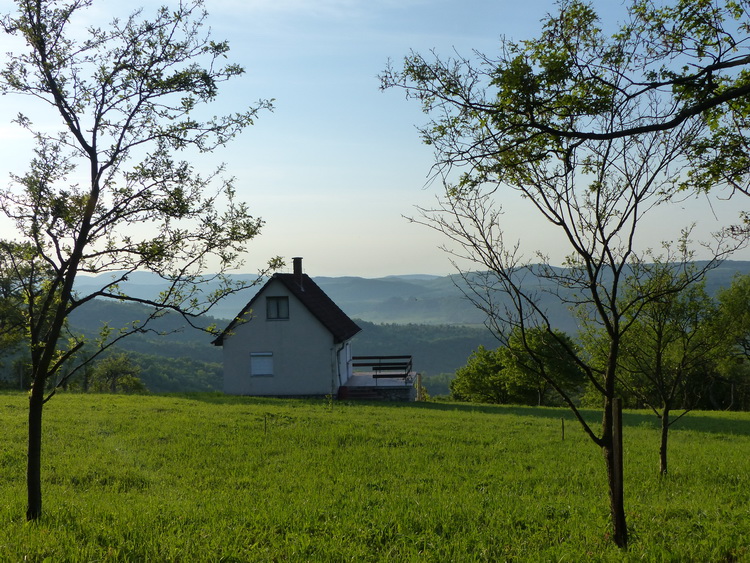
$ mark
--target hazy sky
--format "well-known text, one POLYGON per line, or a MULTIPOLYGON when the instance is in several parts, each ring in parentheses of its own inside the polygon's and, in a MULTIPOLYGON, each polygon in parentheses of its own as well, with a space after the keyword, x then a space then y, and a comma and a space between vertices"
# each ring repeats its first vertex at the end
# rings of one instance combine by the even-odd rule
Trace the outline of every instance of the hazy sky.
MULTIPOLYGON (((431 149, 421 144, 415 126, 426 122, 418 103, 406 100, 399 90, 380 92, 377 76, 391 58, 396 64, 412 49, 425 53, 432 49, 445 56, 455 50, 469 57, 473 49, 493 55, 503 34, 519 40, 539 33, 539 20, 554 7, 551 1, 537 0, 205 0, 215 38, 230 40, 230 58, 246 67, 247 74, 226 86, 214 112, 234 111, 260 98, 275 98, 275 112, 264 114, 228 147, 212 155, 211 162, 226 162, 228 173, 237 178, 238 195, 267 223, 261 236, 249 246, 245 271, 252 271, 273 255, 304 257, 304 268, 310 275, 379 277, 384 275, 419 273, 446 274, 452 271, 448 258, 439 248, 444 239, 426 227, 409 223, 403 216, 413 215, 416 205, 430 205, 441 186, 426 186, 432 160, 431 149)), ((653 220, 645 234, 654 244, 675 234, 668 231, 694 219, 703 233, 717 229, 750 203, 739 199, 710 206, 703 200, 690 200, 653 220)), ((505 202, 508 234, 519 239, 530 254, 540 247, 559 263, 564 253, 555 243, 558 237, 550 227, 537 222, 528 205, 509 197, 505 202)), ((8 171, 24 172, 29 153, 17 131, 7 125, 17 111, 16 102, 4 97, 0 106, 0 177, 7 178, 8 171)), ((107 19, 119 0, 96 0, 91 17, 107 19)), ((601 6, 620 6, 613 2, 601 0, 601 6)), ((141 3, 149 7, 161 3, 148 0, 141 3)), ((735 257, 750 259, 748 252, 735 257)))

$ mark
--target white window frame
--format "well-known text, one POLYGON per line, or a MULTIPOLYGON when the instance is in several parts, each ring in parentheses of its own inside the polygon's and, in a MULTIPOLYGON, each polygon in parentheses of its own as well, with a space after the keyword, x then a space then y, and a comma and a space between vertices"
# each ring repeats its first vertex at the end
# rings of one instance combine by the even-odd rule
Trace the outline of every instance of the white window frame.
POLYGON ((271 352, 250 352, 250 377, 274 377, 273 353, 271 352))

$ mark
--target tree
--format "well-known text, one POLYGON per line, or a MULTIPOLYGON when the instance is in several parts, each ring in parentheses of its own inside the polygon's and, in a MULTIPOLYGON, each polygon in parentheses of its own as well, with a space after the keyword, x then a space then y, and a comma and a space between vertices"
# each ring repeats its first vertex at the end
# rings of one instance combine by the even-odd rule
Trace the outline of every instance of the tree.
MULTIPOLYGON (((597 54, 582 50, 582 56, 569 61, 579 89, 568 94, 577 103, 567 104, 568 100, 545 88, 524 90, 524 97, 503 110, 515 114, 516 119, 531 137, 540 133, 580 140, 634 136, 678 128, 695 118, 704 120, 708 127, 685 148, 685 156, 692 164, 683 185, 704 192, 720 184, 750 196, 750 145, 746 136, 750 118, 750 2, 743 0, 694 1, 680 0, 657 4, 650 0, 634 0, 629 6, 627 20, 612 38, 607 50, 597 54), (597 104, 611 94, 614 87, 617 100, 626 100, 652 109, 614 128, 600 127, 595 120, 579 120, 581 107, 590 117, 595 117, 597 104), (544 105, 549 110, 529 116, 527 108, 544 105), (592 103, 581 105, 583 97, 593 95, 592 103)), ((574 12, 579 9, 578 2, 563 1, 560 9, 574 12)), ((745 225, 735 227, 744 237, 749 217, 743 212, 745 225)), ((526 68, 525 81, 537 78, 533 69, 526 68)))
POLYGON ((500 355, 506 367, 507 385, 511 394, 524 398, 525 403, 541 406, 556 402, 559 396, 544 374, 553 374, 557 385, 565 391, 570 397, 574 397, 582 388, 585 381, 585 375, 578 365, 572 359, 568 351, 579 348, 568 335, 558 330, 547 331, 536 328, 526 331, 516 330, 509 335, 507 347, 500 347, 500 355))
POLYGON ((29 247, 11 242, 0 240, 0 349, 3 355, 13 351, 23 340, 25 325, 23 301, 24 297, 23 285, 24 281, 33 276, 39 265, 38 263, 25 261, 32 251, 29 247))
POLYGON ((467 365, 456 370, 456 376, 450 384, 451 395, 455 400, 472 402, 502 404, 510 402, 510 397, 508 392, 504 375, 505 366, 500 357, 499 350, 489 350, 482 345, 468 357, 467 365))
POLYGON ((88 389, 92 391, 114 393, 144 393, 147 389, 140 378, 140 367, 134 364, 126 353, 114 353, 106 356, 97 363, 92 371, 88 389))
POLYGON ((718 367, 718 371, 708 391, 709 407, 727 409, 750 409, 750 276, 736 276, 729 287, 719 291, 717 295, 718 307, 717 318, 714 329, 726 348, 718 367))
MULTIPOLYGON (((593 442, 602 449, 607 469, 614 542, 625 548, 628 538, 623 501, 620 446, 615 439, 617 373, 623 335, 646 304, 663 298, 664 290, 655 287, 643 294, 621 299, 622 284, 632 265, 646 263, 647 251, 639 250, 638 227, 649 210, 668 203, 690 176, 691 165, 685 155, 710 130, 699 112, 687 115, 669 127, 639 127, 651 117, 668 111, 657 87, 641 83, 642 95, 633 95, 632 71, 643 67, 655 47, 648 32, 632 34, 634 19, 612 38, 602 33, 593 7, 577 1, 562 1, 557 13, 545 19, 541 37, 519 43, 503 40, 500 55, 494 59, 478 54, 478 64, 464 58, 430 60, 414 52, 405 59, 403 70, 387 68, 382 77, 384 88, 399 87, 421 102, 431 121, 421 129, 423 140, 435 148, 435 176, 442 180, 446 190, 433 209, 421 209, 417 220, 447 236, 457 263, 478 265, 480 273, 464 273, 468 297, 487 314, 487 325, 504 343, 515 330, 529 355, 535 355, 529 337, 533 329, 545 331, 583 372, 602 400, 603 414, 599 433, 585 421, 572 398, 540 361, 541 375, 559 392, 593 442), (519 192, 531 209, 556 227, 571 251, 564 268, 553 268, 543 251, 533 261, 525 257, 518 241, 508 240, 502 228, 502 209, 494 197, 509 189, 519 192), (601 365, 559 340, 538 297, 546 290, 596 323, 607 337, 606 361, 601 365)), ((688 226, 664 261, 685 274, 681 283, 690 284, 741 243, 730 241, 731 230, 720 234, 705 268, 688 274, 684 269, 692 256, 688 226)), ((637 1, 629 11, 633 18, 649 6, 637 1)), ((712 178, 705 177, 702 189, 709 189, 712 178)), ((669 293, 681 292, 682 287, 671 287, 669 293)))
POLYGON ((121 328, 104 326, 96 348, 100 352, 130 333, 148 331, 149 321, 170 310, 181 313, 187 322, 242 285, 232 283, 225 274, 240 264, 238 257, 263 224, 250 214, 246 204, 236 200, 232 179, 222 178, 222 167, 203 175, 190 164, 191 155, 213 152, 251 124, 259 111, 272 107, 265 100, 248 109, 225 116, 205 118, 204 106, 214 100, 222 83, 240 75, 244 69, 234 64, 223 64, 229 49, 227 42, 216 41, 202 28, 207 17, 202 0, 189 0, 171 8, 161 7, 150 20, 139 11, 104 28, 81 26, 82 13, 94 0, 16 0, 16 11, 1 18, 4 31, 23 40, 25 46, 8 57, 0 73, 0 92, 22 95, 37 102, 40 112, 49 107, 59 119, 59 131, 35 126, 29 117, 20 113, 14 122, 32 134, 36 147, 27 173, 12 176, 13 183, 0 193, 0 208, 33 254, 15 269, 21 279, 24 264, 40 262, 50 271, 47 280, 24 287, 26 334, 31 356, 27 482, 28 496, 27 519, 34 520, 43 513, 40 470, 43 406, 77 369, 62 367, 70 363, 84 344, 82 337, 65 333, 66 319, 77 308, 96 298, 140 302, 152 307, 147 317, 121 328), (138 269, 156 273, 170 284, 158 299, 146 300, 125 294, 119 285, 138 269), (86 294, 76 293, 75 280, 80 273, 103 274, 101 288, 86 294), (202 282, 219 279, 222 288, 209 294, 201 290, 202 282), (209 266, 216 274, 203 274, 209 266))
POLYGON ((545 331, 531 330, 527 336, 527 344, 534 352, 530 355, 523 344, 523 338, 519 331, 513 332, 508 341, 508 346, 502 346, 490 351, 481 345, 469 358, 467 364, 456 371, 456 376, 450 385, 452 397, 456 400, 500 404, 526 404, 542 406, 554 401, 555 391, 540 373, 543 369, 555 374, 560 385, 569 393, 574 394, 583 384, 584 376, 578 366, 570 362, 570 356, 558 345, 561 341, 574 348, 575 344, 568 336, 560 331, 554 331, 558 339, 553 339, 545 331), (544 368, 538 366, 537 362, 543 362, 544 368))
POLYGON ((736 352, 750 359, 750 276, 744 276, 734 276, 731 285, 718 291, 717 298, 719 304, 720 324, 724 333, 736 348, 736 352))
MULTIPOLYGON (((692 277, 691 270, 676 272, 671 266, 657 262, 639 267, 648 271, 626 280, 623 294, 626 301, 632 301, 635 295, 646 293, 660 293, 662 297, 646 303, 637 313, 631 310, 626 313, 623 320, 630 325, 622 340, 618 363, 618 383, 627 393, 652 410, 660 420, 661 426, 659 454, 659 473, 666 476, 668 468, 668 445, 669 429, 680 419, 699 404, 723 346, 723 337, 716 331, 716 307, 705 291, 703 281, 686 285, 683 279, 686 275, 692 277), (677 417, 671 419, 671 413, 677 409, 683 410, 677 417), (670 292, 672 287, 681 287, 680 292, 670 292)), ((606 338, 596 349, 601 356, 608 343, 606 338)))
MULTIPOLYGON (((51 270, 47 264, 37 256, 35 249, 30 244, 0 240, 0 358, 13 359, 12 370, 20 382, 22 388, 28 378, 30 350, 28 346, 27 329, 30 322, 37 322, 32 318, 34 297, 48 284, 51 270)), ((67 322, 61 328, 67 331, 67 322)))
MULTIPOLYGON (((430 62, 414 52, 407 62, 413 70, 425 69, 445 88, 429 90, 401 83, 426 104, 459 101, 469 113, 476 109, 495 119, 485 131, 494 153, 515 152, 517 143, 530 143, 543 152, 543 144, 535 140, 553 137, 575 140, 609 140, 680 128, 694 118, 707 119, 710 127, 690 154, 694 157, 714 155, 712 171, 711 186, 719 176, 737 178, 729 171, 747 173, 750 169, 750 160, 744 135, 750 114, 750 3, 746 0, 722 0, 712 1, 677 0, 657 4, 650 0, 633 0, 627 4, 624 21, 613 35, 586 42, 569 25, 576 21, 589 30, 598 25, 599 18, 591 6, 577 0, 558 1, 558 16, 545 19, 544 35, 556 48, 548 50, 541 41, 517 43, 504 38, 501 42, 502 59, 497 60, 478 54, 482 67, 464 59, 430 62), (651 108, 622 123, 607 123, 600 120, 601 109, 617 102, 651 108), (502 104, 487 104, 480 91, 486 81, 494 81, 497 87, 516 94, 504 98, 502 104), (504 72, 496 72, 499 65, 504 72)), ((391 87, 393 78, 404 78, 390 70, 384 74, 384 87, 391 87)), ((708 169, 700 166, 694 173, 701 177, 708 169)))
MULTIPOLYGON (((22 295, 17 283, 8 267, 8 263, 12 260, 12 256, 7 253, 7 248, 4 241, 0 241, 0 369, 8 362, 13 364, 9 371, 13 373, 13 384, 17 387, 18 381, 24 379, 21 371, 23 363, 19 363, 17 358, 12 362, 13 357, 23 340, 24 332, 24 321, 22 313, 22 295)), ((0 385, 7 385, 5 378, 0 376, 0 385)))
MULTIPOLYGON (((18 300, 20 296, 11 278, 4 277, 3 270, 0 270, 0 357, 2 357, 14 349, 17 344, 22 340, 23 334, 22 330, 23 320, 20 314, 20 309, 18 300)), ((0 256, 0 262, 4 258, 0 256)), ((1 264, 0 267, 4 269, 1 264)))

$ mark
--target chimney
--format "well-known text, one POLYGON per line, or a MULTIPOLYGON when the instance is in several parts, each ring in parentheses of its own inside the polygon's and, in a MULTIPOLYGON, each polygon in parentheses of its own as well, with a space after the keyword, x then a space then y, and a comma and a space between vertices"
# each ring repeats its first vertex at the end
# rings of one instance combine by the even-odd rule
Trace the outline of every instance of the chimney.
POLYGON ((295 257, 291 260, 293 260, 293 274, 295 279, 302 289, 302 257, 295 257))

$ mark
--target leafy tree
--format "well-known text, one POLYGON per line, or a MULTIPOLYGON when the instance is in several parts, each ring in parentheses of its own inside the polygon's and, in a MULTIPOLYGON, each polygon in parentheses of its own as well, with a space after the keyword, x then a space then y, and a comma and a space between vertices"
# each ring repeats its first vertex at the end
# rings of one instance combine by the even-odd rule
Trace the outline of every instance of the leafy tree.
POLYGON ((722 410, 737 410, 750 411, 750 362, 745 358, 730 354, 719 359, 716 372, 711 375, 705 397, 702 403, 702 408, 722 410))
POLYGON ((151 355, 133 355, 141 369, 140 377, 149 390, 156 392, 214 391, 220 391, 222 387, 222 363, 210 363, 188 358, 174 358, 151 355))
POLYGON ((20 300, 22 296, 12 277, 8 275, 8 270, 6 263, 9 257, 4 250, 0 250, 0 357, 4 357, 14 349, 23 337, 23 319, 21 313, 20 300))
POLYGON ((179 312, 189 322, 227 294, 242 288, 226 279, 225 272, 239 265, 238 255, 261 229, 262 221, 251 216, 245 203, 237 201, 231 179, 222 178, 222 168, 203 175, 192 167, 188 153, 180 160, 177 156, 182 150, 208 154, 241 132, 269 102, 262 101, 247 110, 207 119, 203 107, 215 99, 222 83, 242 74, 241 66, 223 63, 229 49, 227 42, 213 40, 203 26, 207 17, 202 0, 189 0, 171 8, 162 7, 149 19, 139 11, 104 28, 82 26, 93 0, 16 0, 16 11, 1 18, 4 31, 20 38, 25 46, 8 56, 0 71, 0 90, 4 94, 19 94, 36 101, 40 112, 50 108, 59 119, 59 130, 35 126, 30 116, 19 114, 15 122, 30 133, 37 145, 27 173, 12 176, 13 184, 0 192, 0 210, 15 226, 18 235, 32 254, 12 266, 21 279, 28 264, 41 263, 49 270, 47 280, 24 287, 26 336, 31 356, 27 482, 28 494, 27 519, 37 519, 43 513, 40 472, 43 406, 77 369, 69 366, 85 343, 80 336, 65 333, 66 319, 77 308, 96 298, 141 302, 151 307, 147 316, 125 327, 103 327, 95 348, 100 352, 130 333, 148 331, 149 322, 168 310, 179 312), (169 283, 158 299, 144 300, 125 294, 118 285, 139 269, 154 272, 169 283), (83 295, 74 291, 77 274, 103 274, 101 287, 83 295), (200 290, 208 266, 223 283, 220 289, 208 295, 200 290))
POLYGON ((717 293, 717 299, 719 304, 720 324, 722 330, 731 342, 737 347, 736 352, 750 359, 750 276, 734 276, 730 286, 722 289, 717 293))
MULTIPOLYGON (((27 336, 30 326, 37 326, 43 321, 35 298, 50 285, 51 270, 47 264, 37 256, 36 250, 29 244, 0 240, 0 359, 11 362, 14 382, 20 380, 22 388, 30 379, 29 366, 31 352, 27 336)), ((67 321, 62 328, 64 336, 69 334, 67 321)))
POLYGON ((526 403, 540 406, 557 403, 560 397, 545 374, 554 374, 555 383, 573 398, 581 389, 585 382, 585 375, 578 364, 572 360, 568 350, 577 350, 577 346, 569 336, 562 331, 554 330, 548 332, 537 328, 528 330, 525 334, 520 330, 514 331, 509 337, 507 347, 501 347, 499 351, 506 367, 505 371, 509 393, 526 403))
MULTIPOLYGON (((465 113, 455 124, 459 126, 476 111, 488 118, 483 132, 474 141, 495 155, 508 152, 518 158, 518 144, 524 145, 529 159, 544 155, 548 140, 561 139, 599 141, 643 135, 680 128, 694 119, 704 120, 708 126, 684 152, 694 161, 690 178, 692 185, 709 188, 721 180, 746 193, 750 155, 745 135, 750 112, 750 3, 746 0, 722 0, 712 1, 678 0, 656 3, 651 0, 633 0, 625 5, 626 17, 615 33, 608 37, 601 34, 599 19, 592 6, 578 0, 560 0, 556 17, 546 18, 543 37, 549 41, 550 49, 540 40, 519 43, 503 38, 499 60, 479 54, 480 65, 464 58, 431 61, 415 52, 407 59, 407 74, 387 70, 383 77, 384 88, 398 83, 429 107, 460 104, 465 113), (627 107, 648 107, 650 111, 629 112, 630 119, 617 122, 600 119, 603 108, 621 104, 627 107), (496 104, 484 97, 486 83, 492 83, 504 95, 496 104), (571 23, 597 32, 597 37, 576 32, 571 23), (437 87, 431 89, 408 81, 431 80, 437 87)), ((427 137, 438 132, 423 131, 427 137)))
MULTIPOLYGON (((559 392, 591 439, 602 450, 607 468, 614 543, 625 548, 628 538, 622 491, 621 446, 615 440, 618 360, 623 337, 633 317, 626 316, 663 297, 663 290, 655 288, 626 300, 620 295, 631 265, 646 263, 647 252, 639 252, 638 226, 651 208, 668 203, 690 178, 695 186, 708 191, 718 180, 715 176, 691 176, 692 163, 685 155, 694 153, 698 142, 712 134, 704 114, 700 86, 710 78, 709 66, 701 65, 692 85, 687 84, 689 70, 673 71, 671 80, 660 80, 682 61, 662 51, 660 24, 652 25, 655 17, 681 27, 675 48, 701 62, 711 31, 691 38, 714 3, 700 2, 694 13, 689 2, 674 3, 690 12, 683 18, 678 9, 662 11, 648 2, 631 3, 628 20, 613 37, 602 32, 596 12, 590 5, 573 0, 560 2, 556 13, 547 17, 540 37, 518 43, 503 39, 498 57, 478 56, 478 62, 460 58, 444 60, 436 56, 430 59, 414 53, 406 57, 402 71, 388 67, 382 76, 383 88, 400 87, 422 104, 431 121, 421 129, 422 138, 436 150, 435 175, 443 181, 446 190, 433 209, 423 209, 417 220, 449 237, 456 263, 479 266, 479 273, 464 272, 468 297, 487 314, 487 324, 504 343, 517 330, 528 353, 534 355, 529 336, 538 329, 557 339, 538 294, 546 290, 599 326, 606 336, 606 362, 598 363, 557 340, 603 400, 602 426, 598 432, 581 416, 574 399, 540 361, 541 375, 559 392), (555 227, 571 251, 564 268, 548 267, 549 258, 540 251, 533 260, 524 256, 519 243, 508 239, 502 228, 502 209, 494 197, 507 189, 516 190, 533 210, 555 227), (659 95, 671 88, 684 94, 685 107, 659 95), (665 118, 683 107, 693 108, 665 127, 665 118), (535 287, 528 284, 529 272, 548 284, 535 287), (643 71, 646 79, 633 79, 643 71)), ((692 257, 688 227, 664 259, 678 272, 692 257)), ((704 271, 741 244, 731 241, 732 229, 720 234, 704 271)), ((703 270, 681 278, 686 285, 702 277, 703 270)), ((711 108, 719 107, 721 97, 714 97, 711 108)), ((735 16, 728 2, 726 14, 735 16)))
POLYGON ((504 374, 505 364, 501 361, 499 350, 491 350, 480 345, 477 350, 470 355, 466 366, 459 368, 456 372, 456 377, 450 384, 451 395, 455 400, 473 402, 503 404, 510 402, 504 374))
POLYGON ((466 365, 456 371, 456 376, 450 386, 452 396, 455 400, 503 404, 529 404, 541 406, 553 402, 557 393, 541 373, 547 371, 556 374, 557 381, 569 393, 574 393, 581 388, 584 381, 584 374, 575 363, 571 363, 570 357, 560 342, 575 348, 573 341, 561 331, 554 331, 556 338, 551 338, 545 331, 533 330, 526 336, 526 342, 533 352, 529 354, 520 331, 515 331, 510 337, 508 345, 489 350, 481 346, 471 355, 466 365))
POLYGON ((146 387, 140 379, 140 367, 133 363, 129 355, 122 353, 115 353, 106 356, 96 363, 91 375, 89 390, 93 391, 115 393, 141 393, 146 392, 146 387))
POLYGON ((750 276, 736 276, 729 287, 721 290, 717 293, 718 309, 716 326, 717 336, 726 346, 726 351, 718 366, 718 372, 715 376, 713 384, 708 390, 709 398, 708 406, 712 408, 737 409, 750 409, 750 276))

